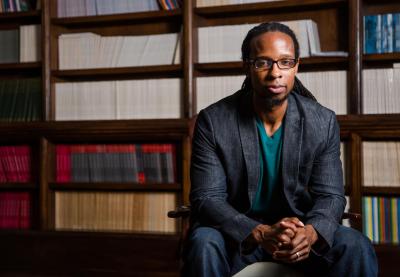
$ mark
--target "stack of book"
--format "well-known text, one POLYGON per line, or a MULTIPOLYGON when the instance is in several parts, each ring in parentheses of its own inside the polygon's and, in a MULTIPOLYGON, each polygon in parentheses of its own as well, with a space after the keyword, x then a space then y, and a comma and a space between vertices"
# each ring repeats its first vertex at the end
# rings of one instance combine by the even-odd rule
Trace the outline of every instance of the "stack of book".
POLYGON ((36 7, 40 6, 40 0, 39 1, 33 0, 0 0, 0 13, 3 12, 16 12, 27 11, 31 10, 36 7))
POLYGON ((0 192, 0 229, 26 229, 30 228, 31 222, 31 197, 29 193, 25 192, 0 192))
POLYGON ((400 216, 400 198, 375 197, 362 197, 363 219, 363 231, 366 236, 370 238, 373 243, 380 243, 399 244, 400 216))
POLYGON ((94 120, 141 119, 180 118, 182 113, 181 102, 181 88, 182 84, 181 79, 169 78, 171 79, 148 79, 142 80, 120 81, 83 82, 69 83, 55 83, 55 120, 94 120))
POLYGON ((283 1, 281 0, 197 0, 196 2, 196 6, 199 7, 217 6, 230 5, 244 4, 251 3, 270 2, 279 1, 283 1))
POLYGON ((41 60, 41 42, 40 25, 22 25, 18 29, 0 30, 0 63, 8 63, 29 62, 33 62, 41 60))
POLYGON ((58 230, 76 230, 101 231, 151 232, 172 233, 177 233, 177 225, 176 220, 167 217, 167 211, 175 209, 177 202, 176 194, 172 192, 64 192, 60 191, 55 193, 55 228, 58 230))
POLYGON ((21 145, 23 146, 0 146, 0 182, 4 183, 7 182, 27 182, 31 181, 31 155, 29 146, 21 145))
POLYGON ((196 78, 196 111, 198 112, 202 109, 216 102, 221 99, 234 93, 240 89, 245 78, 245 76, 219 76, 215 77, 200 77, 196 78))
POLYGON ((113 145, 96 144, 98 145, 56 145, 56 182, 120 182, 145 183, 174 183, 176 180, 176 168, 175 145, 171 144, 133 144, 113 145))
POLYGON ((375 53, 381 53, 400 52, 400 12, 395 14, 381 14, 364 16, 364 53, 368 54, 375 53))
POLYGON ((141 12, 156 11, 161 9, 166 10, 171 10, 179 8, 181 6, 180 1, 174 0, 74 0, 74 3, 70 3, 70 0, 57 0, 57 11, 58 17, 94 16, 99 15, 105 15, 129 13, 141 12))
POLYGON ((72 34, 63 34, 58 37, 59 49, 58 53, 59 61, 59 69, 74 69, 97 68, 121 67, 159 65, 180 64, 180 35, 177 33, 171 33, 154 35, 136 36, 109 36, 105 37, 92 33, 76 33, 72 34))
MULTIPOLYGON (((218 62, 237 61, 241 59, 241 45, 248 31, 258 24, 244 24, 242 25, 229 25, 198 28, 198 57, 198 62, 201 63, 218 62)), ((339 51, 333 52, 322 52, 321 49, 317 24, 313 21, 308 19, 306 20, 288 21, 282 22, 293 30, 299 42, 300 50, 300 57, 321 56, 347 56, 348 53, 339 51)))
POLYGON ((400 142, 389 141, 385 142, 364 141, 362 145, 363 147, 363 185, 367 187, 400 187, 400 142))
POLYGON ((337 114, 342 115, 347 114, 347 71, 341 70, 343 71, 332 71, 314 72, 298 73, 297 76, 301 81, 306 88, 314 95, 319 103, 328 108, 332 110, 337 114))
POLYGON ((383 114, 400 113, 400 95, 399 91, 400 83, 400 63, 395 63, 392 68, 366 69, 363 70, 362 98, 363 110, 363 114, 383 114))
POLYGON ((16 79, 0 80, 0 121, 36 121, 41 119, 41 79, 16 79))

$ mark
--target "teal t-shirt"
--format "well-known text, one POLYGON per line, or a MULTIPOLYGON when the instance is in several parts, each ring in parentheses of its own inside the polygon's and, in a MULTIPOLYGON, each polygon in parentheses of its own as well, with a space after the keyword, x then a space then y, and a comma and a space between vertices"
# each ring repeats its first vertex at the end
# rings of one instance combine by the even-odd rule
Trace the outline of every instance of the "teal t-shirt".
POLYGON ((261 167, 258 188, 251 210, 252 214, 265 215, 271 210, 271 205, 275 205, 274 202, 278 200, 280 196, 278 192, 280 188, 281 176, 280 171, 282 147, 282 135, 283 123, 275 133, 270 137, 268 136, 263 125, 263 123, 260 118, 256 117, 256 123, 260 141, 260 163, 261 167))

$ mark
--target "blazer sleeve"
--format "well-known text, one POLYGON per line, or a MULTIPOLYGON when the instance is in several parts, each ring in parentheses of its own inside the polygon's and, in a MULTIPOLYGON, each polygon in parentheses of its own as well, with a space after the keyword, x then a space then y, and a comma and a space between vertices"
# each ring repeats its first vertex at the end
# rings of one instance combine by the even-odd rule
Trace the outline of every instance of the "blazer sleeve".
POLYGON ((232 238, 239 243, 249 236, 252 230, 260 223, 237 211, 228 201, 228 193, 227 180, 222 159, 218 156, 218 148, 215 137, 215 128, 208 114, 204 110, 199 113, 196 123, 192 145, 192 155, 190 175, 191 175, 191 189, 190 198, 194 219, 202 225, 213 227, 232 238))
POLYGON ((344 196, 343 175, 340 157, 340 135, 339 126, 337 122, 335 114, 332 112, 330 119, 328 132, 326 141, 326 145, 322 151, 315 157, 309 184, 309 190, 314 204, 312 208, 305 216, 305 224, 311 224, 331 248, 333 241, 335 232, 339 224, 345 207, 346 201, 344 196))

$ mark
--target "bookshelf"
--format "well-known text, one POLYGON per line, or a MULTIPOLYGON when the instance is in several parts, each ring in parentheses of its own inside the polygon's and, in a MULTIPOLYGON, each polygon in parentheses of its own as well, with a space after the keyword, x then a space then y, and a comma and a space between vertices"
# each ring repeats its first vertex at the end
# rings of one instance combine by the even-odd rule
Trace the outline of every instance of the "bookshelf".
MULTIPOLYGON (((0 29, 7 29, 26 24, 41 24, 42 60, 37 62, 0 64, 0 79, 10 78, 15 79, 34 76, 42 79, 41 120, 29 122, 0 122, 1 145, 29 145, 32 150, 32 181, 25 183, 5 183, 0 186, 0 193, 7 191, 29 192, 32 196, 32 224, 30 230, 0 230, 0 241, 4 249, 0 255, 0 272, 9 273, 54 275, 61 271, 66 274, 93 274, 108 275, 120 273, 141 276, 178 276, 179 260, 179 222, 174 233, 103 230, 56 230, 56 193, 117 193, 121 194, 142 193, 171 193, 177 197, 177 204, 187 204, 189 192, 190 139, 189 134, 190 118, 196 115, 198 92, 196 83, 198 78, 232 76, 239 77, 243 75, 241 60, 199 63, 198 38, 198 28, 254 23, 273 20, 282 21, 313 19, 318 25, 322 51, 348 51, 348 57, 306 57, 301 59, 300 72, 310 73, 314 72, 347 71, 347 114, 338 116, 342 140, 345 144, 346 174, 346 193, 350 198, 350 211, 362 214, 362 196, 385 196, 400 197, 399 187, 365 187, 363 181, 363 142, 400 142, 400 114, 363 114, 363 69, 389 68, 400 61, 400 53, 363 54, 363 15, 400 12, 400 5, 392 1, 364 0, 306 0, 301 2, 293 0, 207 7, 196 7, 196 0, 185 0, 181 9, 92 16, 57 18, 57 1, 41 0, 41 11, 35 11, 0 14, 0 29), (180 116, 176 118, 154 119, 132 118, 101 120, 56 120, 57 84, 114 81, 139 81, 152 79, 181 79, 179 99, 180 116), (56 182, 56 146, 62 144, 74 145, 101 144, 146 144, 170 143, 176 146, 176 181, 169 183, 148 182, 144 184, 107 181, 101 182, 56 182), (171 33, 181 33, 180 62, 173 64, 73 69, 60 69, 58 37, 63 34, 77 34, 91 32, 103 37, 156 35, 171 33)), ((381 276, 395 275, 399 272, 395 265, 400 255, 398 245, 377 244, 376 249, 380 265, 381 276)), ((353 222, 352 226, 362 231, 362 223, 353 222)))

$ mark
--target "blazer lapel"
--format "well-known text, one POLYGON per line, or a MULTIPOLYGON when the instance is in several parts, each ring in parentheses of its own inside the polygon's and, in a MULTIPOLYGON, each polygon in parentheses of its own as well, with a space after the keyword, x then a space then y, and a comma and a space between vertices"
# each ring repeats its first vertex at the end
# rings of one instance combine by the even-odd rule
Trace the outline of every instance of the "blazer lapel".
POLYGON ((242 101, 238 101, 240 106, 238 110, 238 127, 241 143, 242 149, 247 171, 248 196, 249 198, 250 204, 250 208, 256 193, 260 175, 260 159, 259 161, 260 153, 259 144, 255 118, 252 106, 252 101, 251 92, 243 92, 242 101))
POLYGON ((293 202, 296 188, 299 171, 299 163, 302 144, 303 130, 303 124, 304 120, 299 111, 293 95, 289 95, 288 100, 288 109, 285 118, 283 139, 282 160, 282 179, 284 188, 284 192, 289 204, 294 211, 297 211, 293 202))

